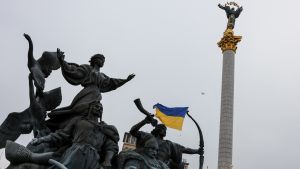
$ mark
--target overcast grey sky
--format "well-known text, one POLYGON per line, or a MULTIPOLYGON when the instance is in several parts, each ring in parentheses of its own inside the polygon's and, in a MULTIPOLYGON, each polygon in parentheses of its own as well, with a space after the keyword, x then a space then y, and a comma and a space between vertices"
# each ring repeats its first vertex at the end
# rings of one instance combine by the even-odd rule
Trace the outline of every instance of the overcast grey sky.
MULTIPOLYGON (((0 95, 0 123, 4 120, 8 113, 24 110, 29 105, 27 77, 28 76, 27 59, 28 45, 22 34, 27 33, 33 38, 35 58, 39 58, 44 50, 54 51, 59 47, 66 54, 65 61, 80 63, 88 63, 90 56, 96 53, 103 53, 106 57, 106 62, 102 71, 112 77, 126 77, 131 73, 136 73, 136 78, 129 83, 115 91, 103 94, 104 121, 116 125, 121 136, 133 125, 144 118, 132 102, 137 97, 141 98, 145 108, 153 112, 152 106, 158 102, 168 106, 189 106, 191 115, 200 123, 205 139, 205 168, 213 169, 217 167, 222 59, 222 54, 216 43, 221 39, 227 21, 225 13, 216 6, 227 1, 175 0, 94 0, 86 1, 70 0, 66 1, 58 0, 45 1, 31 0, 2 0, 0 4, 0 39, 1 53, 0 74, 1 80, 0 95)), ((295 0, 269 0, 264 1, 256 0, 246 1, 238 1, 245 8, 236 22, 235 34, 244 36, 238 47, 236 55, 235 80, 234 135, 233 166, 237 169, 280 169, 284 168, 299 169, 300 115, 299 97, 300 93, 300 66, 299 47, 300 41, 299 2, 295 0)), ((166 138, 186 146, 197 149, 198 139, 197 131, 191 120, 186 117, 182 133, 169 129, 166 138)), ((61 85, 63 97, 62 106, 69 105, 73 98, 82 87, 69 85, 63 78, 59 69, 46 80, 46 91, 61 85)), ((184 157, 191 163, 189 168, 194 169, 198 167, 198 155, 184 157)), ((25 144, 33 137, 28 135, 20 138, 17 142, 25 144)), ((1 158, 0 168, 6 166, 8 162, 1 158)), ((152 127, 144 127, 143 130, 150 131, 152 127)))

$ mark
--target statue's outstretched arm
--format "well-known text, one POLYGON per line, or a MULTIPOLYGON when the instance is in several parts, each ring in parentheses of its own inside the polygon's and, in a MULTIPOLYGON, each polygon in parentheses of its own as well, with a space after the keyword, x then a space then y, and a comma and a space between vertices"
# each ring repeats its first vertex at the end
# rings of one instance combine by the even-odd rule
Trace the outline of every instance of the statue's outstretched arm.
POLYGON ((102 74, 104 78, 105 79, 102 79, 101 87, 100 89, 101 93, 109 92, 118 88, 122 86, 126 83, 133 79, 135 76, 135 74, 131 74, 125 79, 111 78, 103 73, 102 74))
POLYGON ((74 63, 70 63, 66 61, 65 60, 65 55, 63 51, 61 51, 58 47, 57 50, 57 58, 60 64, 62 71, 67 71, 72 74, 72 73, 77 72, 75 73, 79 72, 77 70, 80 66, 78 64, 74 63))
POLYGON ((183 150, 183 153, 188 154, 200 154, 201 152, 201 150, 200 149, 196 149, 186 148, 186 146, 183 150))
POLYGON ((69 63, 65 61, 65 57, 64 52, 63 52, 59 49, 57 49, 57 58, 59 61, 61 68, 62 73, 64 77, 67 82, 73 85, 79 85, 86 79, 89 74, 91 70, 90 70, 88 65, 79 65, 75 63, 69 63))
POLYGON ((130 131, 130 134, 136 137, 137 137, 138 133, 140 129, 141 128, 145 125, 151 123, 151 122, 147 116, 146 118, 141 121, 132 127, 130 131))

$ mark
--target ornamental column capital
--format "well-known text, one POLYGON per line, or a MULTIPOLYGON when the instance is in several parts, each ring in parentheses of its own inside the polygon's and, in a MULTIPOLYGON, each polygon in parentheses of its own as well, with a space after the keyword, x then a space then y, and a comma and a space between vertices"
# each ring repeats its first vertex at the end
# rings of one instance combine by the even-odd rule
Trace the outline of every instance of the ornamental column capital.
POLYGON ((228 50, 232 50, 232 51, 236 52, 237 47, 237 43, 241 41, 242 37, 243 36, 235 36, 233 30, 231 29, 226 29, 226 30, 223 35, 223 36, 219 42, 217 43, 220 48, 221 48, 222 52, 224 52, 228 50))

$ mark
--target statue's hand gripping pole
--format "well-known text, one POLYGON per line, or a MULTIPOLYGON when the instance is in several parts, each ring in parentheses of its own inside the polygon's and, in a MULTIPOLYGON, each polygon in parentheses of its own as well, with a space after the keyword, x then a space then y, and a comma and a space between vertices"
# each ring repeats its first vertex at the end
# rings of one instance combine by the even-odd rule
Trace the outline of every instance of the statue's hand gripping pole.
POLYGON ((195 124, 198 130, 200 142, 199 140, 199 148, 200 152, 199 163, 199 169, 202 169, 203 168, 204 160, 204 141, 202 132, 200 127, 194 118, 188 113, 187 114, 190 119, 191 117, 191 119, 195 124))
POLYGON ((154 128, 156 126, 158 122, 157 120, 153 118, 154 116, 154 115, 150 113, 146 110, 144 108, 139 98, 138 98, 134 100, 134 102, 139 111, 143 113, 143 114, 147 116, 147 118, 151 119, 151 124, 154 128))

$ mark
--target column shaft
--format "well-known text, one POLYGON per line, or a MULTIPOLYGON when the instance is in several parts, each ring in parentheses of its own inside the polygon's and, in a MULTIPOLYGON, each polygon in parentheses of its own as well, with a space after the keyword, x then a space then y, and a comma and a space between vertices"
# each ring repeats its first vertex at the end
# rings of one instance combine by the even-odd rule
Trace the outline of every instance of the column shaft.
POLYGON ((234 94, 234 72, 235 52, 232 50, 227 50, 223 52, 222 84, 221 103, 220 123, 219 144, 218 165, 218 169, 231 169, 232 167, 232 151, 233 129, 233 116, 234 94))

